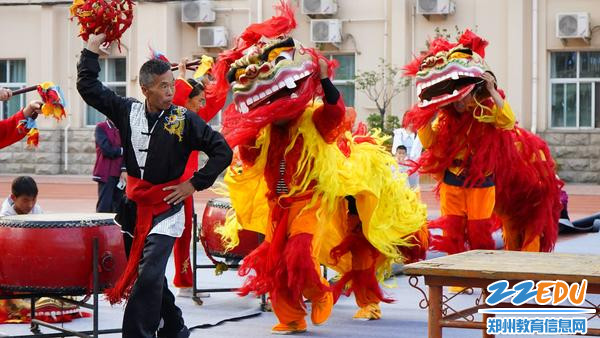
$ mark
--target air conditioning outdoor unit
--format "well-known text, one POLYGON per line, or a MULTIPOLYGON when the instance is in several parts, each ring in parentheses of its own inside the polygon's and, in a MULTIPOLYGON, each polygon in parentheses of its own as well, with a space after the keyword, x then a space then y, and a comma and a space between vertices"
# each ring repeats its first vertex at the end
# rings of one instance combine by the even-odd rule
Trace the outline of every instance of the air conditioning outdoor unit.
POLYGON ((197 0, 193 1, 181 1, 181 12, 182 22, 187 23, 210 23, 215 22, 216 18, 216 14, 213 8, 213 1, 207 0, 197 0))
POLYGON ((198 27, 197 35, 199 47, 228 47, 228 32, 225 26, 211 26, 209 27, 198 27))
POLYGON ((417 0, 417 14, 428 15, 444 15, 453 14, 455 10, 455 5, 453 1, 449 0, 417 0))
POLYGON ((589 13, 585 12, 577 12, 573 13, 558 13, 556 16, 556 37, 561 39, 570 38, 582 38, 586 39, 590 38, 590 17, 589 13))
POLYGON ((311 15, 329 15, 337 13, 338 6, 336 0, 302 0, 302 4, 301 6, 302 10, 302 14, 311 15))
POLYGON ((342 43, 342 22, 337 19, 316 19, 311 21, 311 29, 310 33, 311 37, 311 41, 315 43, 342 43))

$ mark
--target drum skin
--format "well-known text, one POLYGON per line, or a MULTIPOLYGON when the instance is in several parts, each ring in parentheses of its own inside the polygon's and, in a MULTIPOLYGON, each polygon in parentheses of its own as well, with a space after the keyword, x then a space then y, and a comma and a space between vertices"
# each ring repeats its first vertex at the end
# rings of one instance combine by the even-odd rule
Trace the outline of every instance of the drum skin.
POLYGON ((11 216, 0 218, 0 251, 2 255, 0 262, 0 291, 67 293, 91 293, 93 289, 93 239, 98 237, 99 249, 99 272, 100 290, 113 285, 125 269, 126 259, 120 228, 112 221, 113 214, 46 214, 42 215, 27 215, 11 216))
POLYGON ((223 198, 216 198, 208 201, 204 210, 202 220, 201 239, 211 255, 219 257, 242 259, 252 251, 258 247, 261 242, 261 235, 256 232, 245 230, 239 231, 239 245, 232 249, 226 252, 219 234, 215 233, 215 228, 225 223, 227 211, 231 209, 231 205, 229 199, 223 198))

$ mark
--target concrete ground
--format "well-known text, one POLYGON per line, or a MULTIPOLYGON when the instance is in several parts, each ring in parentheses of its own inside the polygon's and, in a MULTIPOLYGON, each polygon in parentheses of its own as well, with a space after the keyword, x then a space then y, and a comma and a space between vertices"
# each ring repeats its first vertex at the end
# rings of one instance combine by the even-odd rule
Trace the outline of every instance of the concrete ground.
MULTIPOLYGON (((397 302, 382 305, 383 319, 378 321, 364 322, 351 320, 356 308, 353 298, 341 298, 336 305, 329 321, 324 325, 316 327, 309 324, 308 331, 302 336, 327 337, 427 337, 427 311, 419 308, 420 294, 409 285, 407 277, 401 276, 388 282, 394 286, 386 291, 397 302)), ((38 201, 46 213, 67 212, 94 212, 96 197, 96 185, 88 177, 72 176, 35 176, 40 192, 38 201)), ((232 293, 213 293, 210 298, 204 299, 204 305, 198 306, 190 298, 177 298, 177 303, 182 308, 187 326, 219 322, 223 319, 255 312, 259 309, 259 300, 252 297, 241 298, 232 293)), ((227 322, 213 328, 194 330, 191 337, 199 337, 209 335, 213 337, 264 337, 269 335, 270 329, 277 321, 272 313, 263 313, 256 317, 236 322, 227 322)), ((600 186, 582 185, 567 185, 566 189, 570 196, 569 211, 573 220, 597 212, 600 208, 600 186)), ((587 234, 561 235, 555 251, 560 252, 596 254, 600 255, 599 233, 587 234)), ((199 278, 199 287, 213 288, 220 287, 237 287, 242 282, 232 270, 220 276, 215 276, 211 270, 201 271, 199 278)), ((120 328, 123 311, 121 306, 112 307, 102 300, 99 318, 101 328, 120 328)), ((427 205, 432 217, 438 215, 439 205, 430 187, 423 187, 422 198, 427 205)), ((29 334, 28 325, 11 325, 0 325, 0 335, 11 336, 29 334)), ((481 337, 480 331, 455 329, 444 329, 444 337, 481 337)), ((80 319, 64 324, 65 328, 80 330, 91 329, 92 319, 80 319)), ((215 195, 210 192, 196 193, 195 202, 197 210, 203 210, 205 202, 215 195)), ((0 196, 9 196, 11 176, 0 176, 0 196)), ((458 306, 473 304, 477 295, 459 297, 454 304, 458 306)), ((167 278, 172 281, 173 269, 172 259, 167 269, 167 278)), ((197 257, 202 262, 209 263, 203 252, 197 257)), ((105 335, 102 337, 118 337, 121 335, 105 335)), ((46 334, 52 331, 42 329, 46 334)), ((600 299, 594 299, 596 303, 600 303, 600 299)))

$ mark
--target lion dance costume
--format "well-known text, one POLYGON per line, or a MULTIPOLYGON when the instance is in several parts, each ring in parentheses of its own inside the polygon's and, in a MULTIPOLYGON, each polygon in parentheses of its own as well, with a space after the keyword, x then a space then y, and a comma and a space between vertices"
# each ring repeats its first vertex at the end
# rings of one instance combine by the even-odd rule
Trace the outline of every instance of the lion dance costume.
MULTIPOLYGON (((439 182, 439 190, 442 217, 430 223, 428 228, 441 228, 444 235, 432 237, 432 248, 452 254, 471 249, 495 249, 492 232, 502 225, 506 250, 552 251, 557 238, 557 223, 560 211, 559 193, 562 182, 556 178, 554 164, 546 143, 535 135, 515 125, 514 114, 505 100, 502 107, 498 107, 489 95, 481 77, 489 69, 484 60, 486 41, 467 29, 454 44, 441 37, 431 41, 429 50, 405 67, 407 75, 416 77, 417 93, 419 101, 404 117, 404 125, 418 134, 426 150, 415 164, 420 172, 433 174, 439 182), (453 103, 460 101, 471 93, 474 104, 461 113, 455 109, 453 103)), ((504 97, 503 91, 499 91, 500 96, 504 97)))
MULTIPOLYGON (((239 272, 243 276, 249 275, 240 293, 270 294, 273 310, 279 321, 273 328, 273 333, 294 333, 306 330, 304 297, 312 301, 311 318, 314 325, 323 324, 330 314, 334 301, 344 287, 354 292, 358 305, 374 319, 379 315, 379 301, 391 301, 383 296, 376 277, 383 278, 393 262, 403 258, 402 250, 418 256, 424 253, 418 249, 427 246, 426 207, 418 201, 417 194, 406 187, 406 175, 393 173, 394 160, 381 144, 383 140, 380 136, 367 134, 363 126, 352 135, 353 111, 345 109, 342 98, 329 79, 320 79, 319 60, 327 60, 315 50, 302 47, 299 42, 286 36, 296 25, 293 12, 287 3, 282 2, 277 8, 278 14, 267 21, 249 26, 236 42, 236 47, 221 54, 213 70, 217 83, 206 91, 233 91, 233 103, 224 110, 223 133, 231 147, 238 147, 237 161, 226 171, 225 180, 234 211, 220 231, 230 248, 238 244, 237 232, 242 229, 265 233, 265 241, 245 258, 239 272), (331 287, 321 275, 319 264, 325 264, 341 273, 340 285, 331 287)), ((336 65, 328 61, 329 75, 336 65)))

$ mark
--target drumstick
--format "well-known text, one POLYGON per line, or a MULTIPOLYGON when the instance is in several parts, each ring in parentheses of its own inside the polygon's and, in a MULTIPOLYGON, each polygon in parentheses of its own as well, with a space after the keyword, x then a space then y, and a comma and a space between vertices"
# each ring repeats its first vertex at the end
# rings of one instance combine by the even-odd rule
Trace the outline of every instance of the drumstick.
MULTIPOLYGON (((197 66, 202 62, 200 61, 202 60, 199 59, 186 63, 186 69, 191 70, 195 70, 195 68, 191 68, 190 66, 197 66)), ((175 63, 171 63, 171 70, 173 71, 178 69, 178 65, 180 64, 175 63)))
POLYGON ((35 86, 31 86, 23 88, 13 91, 12 92, 12 96, 17 95, 33 91, 37 90, 38 86, 39 85, 33 85, 35 86))

